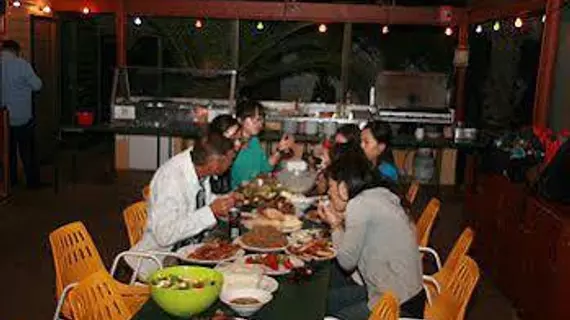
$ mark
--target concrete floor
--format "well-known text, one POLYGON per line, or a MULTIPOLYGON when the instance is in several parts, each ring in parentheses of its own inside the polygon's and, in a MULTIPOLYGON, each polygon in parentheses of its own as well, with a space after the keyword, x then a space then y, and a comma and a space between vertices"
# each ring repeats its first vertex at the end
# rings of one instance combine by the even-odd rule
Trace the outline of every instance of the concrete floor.
MULTIPOLYGON (((82 166, 79 161, 79 168, 90 168, 80 173, 76 184, 65 184, 57 194, 50 188, 34 191, 28 191, 21 187, 15 190, 12 197, 0 205, 0 251, 3 257, 0 266, 0 272, 4 277, 3 282, 4 292, 1 300, 0 319, 50 319, 56 303, 53 264, 48 239, 49 233, 57 227, 70 222, 79 220, 85 223, 95 242, 107 266, 110 267, 112 256, 129 247, 121 213, 123 209, 131 203, 140 199, 142 186, 151 178, 149 173, 132 172, 119 174, 113 181, 102 181, 100 171, 94 166, 82 166)), ((464 219, 462 211, 462 196, 451 193, 440 196, 443 206, 432 233, 431 243, 445 256, 447 252, 464 227, 464 219)), ((483 274, 470 304, 467 319, 471 320, 516 319, 516 315, 510 304, 483 274)), ((423 206, 431 196, 429 188, 422 188, 418 201, 418 206, 423 206)), ((49 176, 43 180, 51 181, 49 176)))

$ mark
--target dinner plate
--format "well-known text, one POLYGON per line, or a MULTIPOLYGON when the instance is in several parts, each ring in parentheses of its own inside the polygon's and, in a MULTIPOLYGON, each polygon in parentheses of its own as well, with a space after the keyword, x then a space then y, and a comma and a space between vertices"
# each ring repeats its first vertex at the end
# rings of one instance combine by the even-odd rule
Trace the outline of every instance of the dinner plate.
MULTIPOLYGON (((284 266, 280 264, 278 270, 275 270, 267 266, 263 265, 260 266, 264 269, 264 274, 270 276, 278 276, 287 274, 291 272, 291 269, 288 269, 284 267, 284 266)), ((304 261, 295 256, 289 254, 289 258, 294 268, 297 268, 302 267, 305 265, 304 261)), ((262 254, 251 254, 243 256, 239 259, 245 263, 245 262, 248 257, 253 257, 261 255, 262 254)))
MULTIPOLYGON (((282 232, 283 233, 290 233, 301 230, 303 226, 303 224, 301 220, 300 219, 297 223, 293 224, 290 226, 284 227, 282 224, 278 226, 276 225, 269 225, 276 228, 282 232)), ((250 215, 250 219, 246 219, 242 220, 242 225, 247 229, 251 230, 255 226, 254 222, 255 216, 251 217, 250 215)))
POLYGON ((256 252, 266 253, 277 252, 282 251, 286 249, 287 245, 281 247, 269 248, 258 247, 250 246, 242 242, 240 237, 235 240, 235 243, 241 246, 243 249, 256 252))
POLYGON ((207 265, 218 264, 224 262, 232 261, 236 259, 245 255, 245 251, 243 249, 239 249, 233 256, 223 259, 217 260, 203 260, 191 258, 190 259, 189 255, 204 244, 194 244, 179 248, 176 252, 179 259, 190 263, 197 264, 202 264, 207 265))
POLYGON ((291 255, 292 255, 304 261, 326 261, 334 259, 337 255, 337 251, 333 248, 329 248, 333 253, 332 255, 325 257, 316 256, 310 255, 298 255, 289 251, 287 247, 284 252, 291 255))

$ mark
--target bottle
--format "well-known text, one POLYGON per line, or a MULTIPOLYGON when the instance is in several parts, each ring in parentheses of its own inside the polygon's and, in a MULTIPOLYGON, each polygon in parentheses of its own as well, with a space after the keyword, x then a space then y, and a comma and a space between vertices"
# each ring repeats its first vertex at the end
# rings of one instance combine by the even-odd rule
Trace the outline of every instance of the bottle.
POLYGON ((229 237, 231 241, 233 241, 240 236, 239 221, 240 223, 241 214, 240 210, 237 208, 231 208, 229 212, 228 222, 229 226, 229 237))

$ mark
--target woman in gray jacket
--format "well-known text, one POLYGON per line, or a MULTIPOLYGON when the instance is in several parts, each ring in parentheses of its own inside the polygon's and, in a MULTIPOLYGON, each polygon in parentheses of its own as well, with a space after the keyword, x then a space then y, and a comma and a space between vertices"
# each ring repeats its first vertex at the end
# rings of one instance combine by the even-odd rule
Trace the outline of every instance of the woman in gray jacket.
POLYGON ((367 319, 371 311, 384 292, 393 291, 401 302, 401 311, 404 316, 423 318, 425 295, 422 284, 421 256, 419 252, 413 223, 402 206, 400 197, 391 191, 390 183, 381 179, 363 154, 359 152, 349 152, 333 162, 328 169, 330 205, 318 207, 321 218, 330 225, 334 245, 338 252, 337 261, 341 268, 348 272, 358 271, 363 278, 365 287, 354 284, 332 289, 329 295, 328 313, 343 320, 352 320, 367 319))

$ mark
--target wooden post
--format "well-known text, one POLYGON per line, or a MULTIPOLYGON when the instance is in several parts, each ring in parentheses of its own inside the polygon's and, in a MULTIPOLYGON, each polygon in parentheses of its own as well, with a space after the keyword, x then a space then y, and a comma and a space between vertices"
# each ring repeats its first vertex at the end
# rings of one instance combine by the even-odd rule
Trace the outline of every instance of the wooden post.
POLYGON ((564 0, 547 0, 546 11, 546 19, 543 32, 538 74, 534 104, 533 115, 533 125, 538 126, 547 126, 553 86, 554 69, 556 64, 556 58, 558 49, 559 37, 559 32, 561 16, 561 10, 564 0))
POLYGON ((117 0, 117 6, 115 14, 116 34, 116 67, 124 67, 127 65, 126 30, 127 17, 124 8, 124 0, 117 0))
POLYGON ((456 57, 455 61, 456 65, 455 69, 456 73, 456 96, 455 100, 456 104, 456 121, 465 122, 465 83, 467 64, 461 63, 459 60, 463 59, 457 56, 462 54, 468 52, 468 40, 469 24, 466 22, 462 22, 459 27, 458 48, 457 48, 456 57))
POLYGON ((345 103, 347 98, 346 96, 349 89, 349 71, 352 47, 352 23, 348 22, 344 23, 343 36, 342 49, 341 58, 342 56, 341 65, 341 89, 340 96, 336 100, 342 102, 340 103, 345 103))

